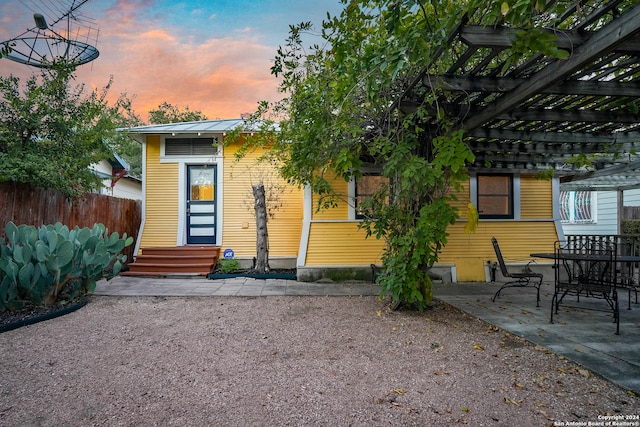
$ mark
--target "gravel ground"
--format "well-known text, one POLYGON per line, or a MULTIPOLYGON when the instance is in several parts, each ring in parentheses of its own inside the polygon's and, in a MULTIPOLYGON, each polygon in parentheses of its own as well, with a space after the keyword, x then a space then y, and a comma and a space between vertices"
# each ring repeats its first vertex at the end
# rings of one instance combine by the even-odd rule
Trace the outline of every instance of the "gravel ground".
POLYGON ((0 426, 348 426, 434 426, 454 424, 477 426, 526 426, 577 425, 613 421, 615 426, 640 414, 639 398, 569 361, 490 326, 443 303, 424 313, 388 310, 388 302, 374 297, 135 298, 95 297, 79 311, 55 319, 0 334, 0 426))

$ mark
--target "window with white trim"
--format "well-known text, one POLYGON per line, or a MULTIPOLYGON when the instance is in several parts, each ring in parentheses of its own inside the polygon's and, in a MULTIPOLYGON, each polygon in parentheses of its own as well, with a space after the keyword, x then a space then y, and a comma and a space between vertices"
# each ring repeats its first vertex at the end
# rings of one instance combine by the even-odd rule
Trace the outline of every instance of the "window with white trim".
POLYGON ((364 219, 365 216, 360 207, 364 200, 370 197, 383 187, 388 185, 390 178, 382 176, 379 172, 368 172, 355 179, 355 192, 354 196, 355 218, 358 219, 364 219))
POLYGON ((583 223, 595 223, 595 210, 596 206, 595 199, 595 193, 590 191, 561 191, 560 196, 560 218, 562 223, 572 224, 583 223))
POLYGON ((179 138, 165 138, 165 156, 178 156, 215 155, 218 153, 218 142, 216 137, 212 138, 194 138, 183 137, 179 138))
POLYGON ((514 190, 513 175, 507 174, 477 174, 477 203, 476 205, 480 219, 514 219, 514 190))

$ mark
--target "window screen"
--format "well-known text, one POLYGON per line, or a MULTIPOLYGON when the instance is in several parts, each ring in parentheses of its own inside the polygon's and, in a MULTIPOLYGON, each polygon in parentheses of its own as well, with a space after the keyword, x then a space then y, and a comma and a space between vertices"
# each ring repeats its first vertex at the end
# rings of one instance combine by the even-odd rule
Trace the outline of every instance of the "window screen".
POLYGON ((363 201, 367 198, 371 196, 385 185, 388 185, 389 179, 378 174, 367 174, 356 179, 355 200, 356 218, 360 219, 364 218, 364 214, 360 208, 363 201))
POLYGON ((479 218, 513 218, 513 179, 511 175, 478 175, 477 178, 477 205, 479 218))

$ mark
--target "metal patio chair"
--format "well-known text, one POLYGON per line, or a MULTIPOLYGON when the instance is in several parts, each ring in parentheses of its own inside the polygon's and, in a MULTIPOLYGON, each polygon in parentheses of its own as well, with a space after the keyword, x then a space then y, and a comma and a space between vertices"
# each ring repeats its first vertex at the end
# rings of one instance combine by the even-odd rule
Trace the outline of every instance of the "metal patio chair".
POLYGON ((616 334, 619 334, 619 309, 617 289, 617 250, 615 242, 602 241, 595 239, 586 239, 578 244, 565 244, 556 241, 555 247, 556 261, 556 271, 555 290, 552 300, 552 306, 550 323, 553 323, 554 315, 558 314, 559 306, 600 311, 611 311, 616 325, 616 334), (599 299, 606 301, 605 309, 596 306, 584 305, 571 305, 562 303, 566 295, 576 295, 576 303, 580 303, 580 296, 599 299))
POLYGON ((529 265, 532 261, 529 262, 522 272, 510 272, 507 268, 498 243, 496 237, 491 238, 494 249, 502 275, 509 280, 496 292, 492 300, 495 301, 503 289, 513 287, 527 287, 531 286, 536 288, 537 294, 536 307, 539 307, 540 299, 540 288, 543 278, 543 274, 534 272, 530 270, 529 265))

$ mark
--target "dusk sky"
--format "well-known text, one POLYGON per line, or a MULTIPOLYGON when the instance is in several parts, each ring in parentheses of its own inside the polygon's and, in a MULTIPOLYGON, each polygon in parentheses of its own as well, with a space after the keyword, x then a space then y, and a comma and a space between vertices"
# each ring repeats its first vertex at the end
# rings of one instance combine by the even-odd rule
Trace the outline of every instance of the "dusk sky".
MULTIPOLYGON (((90 0, 78 10, 79 17, 93 28, 90 34, 97 35, 97 47, 101 55, 93 62, 79 66, 76 74, 78 83, 83 83, 92 88, 103 88, 113 75, 114 83, 109 93, 111 100, 124 92, 132 99, 135 112, 146 120, 148 111, 165 102, 203 112, 210 118, 238 118, 242 113, 255 111, 258 100, 278 100, 282 95, 277 92, 278 81, 269 72, 278 47, 285 44, 290 25, 311 20, 318 31, 328 11, 335 16, 343 9, 339 0, 197 0, 90 0)), ((40 12, 51 22, 57 7, 78 3, 78 0, 0 0, 0 41, 13 39, 34 26, 33 13, 40 12)), ((26 78, 39 69, 2 58, 0 62, 0 74, 4 76, 11 74, 26 78)))

